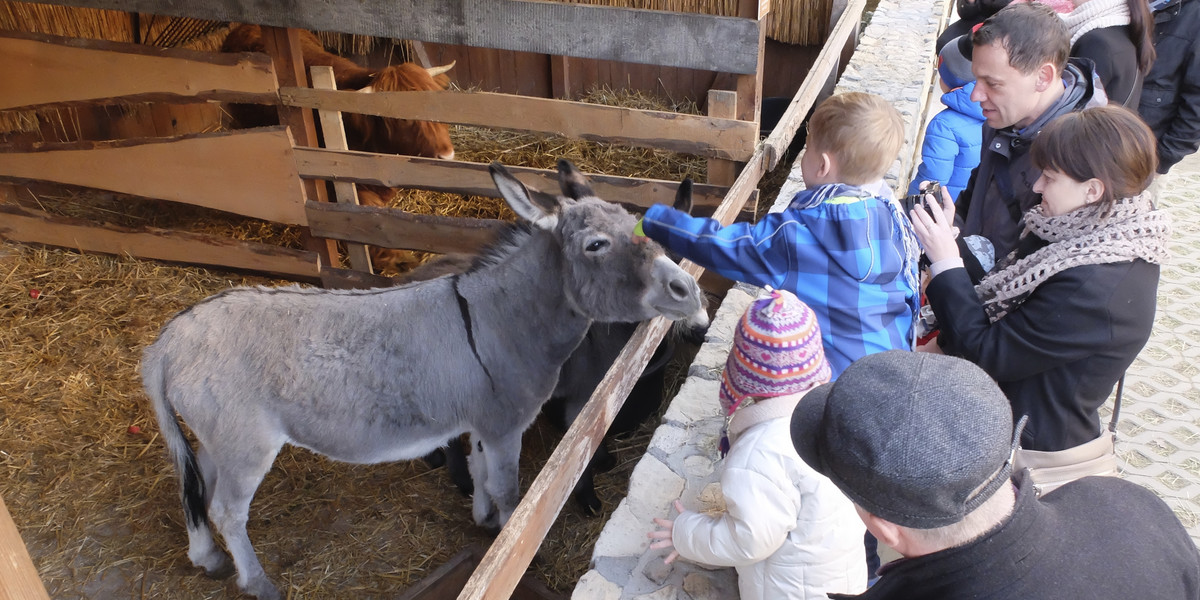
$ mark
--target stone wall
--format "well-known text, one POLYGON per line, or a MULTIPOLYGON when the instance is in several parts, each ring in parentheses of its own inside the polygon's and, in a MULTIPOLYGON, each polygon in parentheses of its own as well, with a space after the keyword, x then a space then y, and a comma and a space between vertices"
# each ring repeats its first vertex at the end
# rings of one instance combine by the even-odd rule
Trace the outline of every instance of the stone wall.
MULTIPOLYGON (((731 568, 707 568, 682 560, 664 566, 662 551, 650 551, 647 534, 654 529, 653 517, 674 517, 672 502, 678 498, 691 510, 719 510, 723 504, 719 484, 720 464, 716 445, 722 421, 717 398, 720 375, 732 343, 732 333, 737 320, 761 290, 740 283, 730 290, 718 310, 705 342, 689 369, 689 376, 668 409, 644 456, 632 472, 628 494, 605 526, 593 552, 591 570, 580 579, 572 597, 576 600, 710 600, 737 597, 736 575, 731 568)), ((906 120, 906 145, 887 175, 887 181, 902 192, 912 171, 933 74, 934 44, 948 0, 881 0, 834 92, 863 91, 879 94, 893 103, 906 120)), ((797 160, 772 210, 781 210, 803 185, 797 160)))

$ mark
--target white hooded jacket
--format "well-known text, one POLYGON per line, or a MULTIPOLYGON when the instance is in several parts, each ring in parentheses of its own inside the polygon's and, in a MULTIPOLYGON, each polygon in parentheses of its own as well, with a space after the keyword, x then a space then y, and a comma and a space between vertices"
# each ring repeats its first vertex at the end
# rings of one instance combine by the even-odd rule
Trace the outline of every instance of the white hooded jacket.
POLYGON ((790 415, 803 394, 767 399, 738 409, 730 425, 731 449, 724 462, 721 484, 727 511, 714 515, 685 511, 674 521, 672 542, 682 558, 707 565, 736 567, 741 600, 776 599, 826 599, 829 592, 857 594, 866 589, 867 573, 863 540, 866 529, 851 503, 830 480, 812 469, 797 456, 790 438, 790 415))

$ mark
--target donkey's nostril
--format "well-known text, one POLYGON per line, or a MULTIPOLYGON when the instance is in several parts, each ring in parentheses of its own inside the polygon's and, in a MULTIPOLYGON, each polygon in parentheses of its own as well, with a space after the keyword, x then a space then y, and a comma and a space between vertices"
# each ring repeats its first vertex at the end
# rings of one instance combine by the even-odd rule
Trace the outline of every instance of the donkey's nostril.
POLYGON ((668 287, 673 299, 680 300, 687 299, 690 295, 690 288, 684 280, 678 279, 674 279, 669 282, 668 287))

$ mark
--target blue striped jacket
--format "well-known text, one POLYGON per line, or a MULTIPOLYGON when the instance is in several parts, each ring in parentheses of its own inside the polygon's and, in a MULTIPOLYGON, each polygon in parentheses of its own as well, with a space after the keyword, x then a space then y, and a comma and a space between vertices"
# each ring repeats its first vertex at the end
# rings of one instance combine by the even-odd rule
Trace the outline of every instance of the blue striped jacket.
POLYGON ((828 184, 799 192, 784 211, 766 214, 756 223, 736 223, 723 227, 714 219, 693 217, 665 205, 653 205, 646 213, 642 223, 644 234, 679 255, 731 279, 791 291, 812 308, 818 317, 824 348, 835 378, 853 361, 868 354, 893 349, 912 350, 914 318, 919 307, 917 263, 919 247, 908 220, 895 200, 879 198, 860 188, 842 184, 828 184))

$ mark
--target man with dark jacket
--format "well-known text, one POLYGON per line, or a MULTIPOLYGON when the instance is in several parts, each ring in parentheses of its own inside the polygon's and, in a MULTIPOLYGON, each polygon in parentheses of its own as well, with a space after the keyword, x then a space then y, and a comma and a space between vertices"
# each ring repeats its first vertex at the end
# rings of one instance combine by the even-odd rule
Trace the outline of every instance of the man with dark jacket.
POLYGON ((859 596, 830 595, 834 598, 956 600, 974 598, 993 600, 1121 600, 1151 598, 1158 600, 1200 600, 1200 555, 1184 528, 1163 500, 1137 484, 1115 477, 1085 477, 1038 498, 1024 471, 1012 479, 1011 457, 1020 433, 1014 434, 1008 400, 986 373, 970 362, 949 356, 891 350, 866 356, 847 368, 836 382, 816 387, 801 400, 792 415, 791 436, 799 456, 811 467, 829 478, 855 505, 869 531, 904 557, 881 567, 877 583, 859 596))
POLYGON ((1185 156, 1194 153, 1200 146, 1200 0, 1153 0, 1156 59, 1143 84, 1139 113, 1155 134, 1158 141, 1159 173, 1165 173, 1185 156))
POLYGON ((981 161, 955 204, 962 222, 963 257, 975 282, 996 262, 1014 248, 1020 233, 1023 214, 1041 200, 1031 189, 1040 174, 1028 155, 1031 142, 1045 125, 1062 114, 1107 104, 1107 98, 1087 59, 1068 59, 1070 39, 1063 21, 1047 6, 1037 2, 1011 4, 985 21, 972 37, 972 70, 977 80, 971 99, 980 103, 985 119, 981 161))

